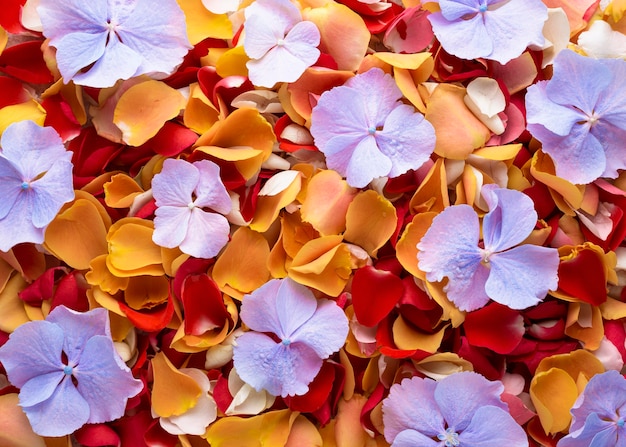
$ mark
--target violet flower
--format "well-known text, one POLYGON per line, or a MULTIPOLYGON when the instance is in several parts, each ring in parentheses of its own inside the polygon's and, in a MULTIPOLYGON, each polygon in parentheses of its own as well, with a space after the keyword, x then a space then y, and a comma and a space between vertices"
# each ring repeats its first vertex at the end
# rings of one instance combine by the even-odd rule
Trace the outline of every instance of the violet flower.
POLYGON ((348 331, 348 320, 341 308, 333 301, 326 299, 316 299, 311 291, 306 287, 286 277, 286 279, 273 279, 243 298, 240 316, 242 320, 251 330, 238 337, 234 349, 234 365, 241 379, 259 391, 263 389, 273 395, 282 397, 305 394, 308 390, 308 386, 320 371, 323 361, 344 345, 348 331))
POLYGON ((43 243, 46 227, 54 218, 63 205, 74 198, 71 157, 72 153, 66 150, 57 132, 52 127, 41 127, 31 121, 22 121, 11 124, 4 132, 0 141, 0 209, 0 250, 6 252, 20 242, 43 243))
POLYGON ((72 433, 87 423, 102 423, 120 418, 124 413, 128 398, 135 396, 143 389, 143 383, 135 378, 116 352, 110 334, 108 311, 98 308, 85 313, 76 312, 60 305, 52 310, 45 321, 31 321, 20 326, 11 334, 9 339, 0 349, 0 359, 12 384, 20 389, 19 402, 36 433, 42 436, 58 437, 72 433))
POLYGON ((406 378, 400 383, 392 386, 389 395, 383 402, 384 437, 394 447, 503 447, 528 447, 528 439, 523 429, 517 424, 508 411, 508 406, 499 398, 505 387, 499 382, 491 382, 475 372, 459 372, 451 375, 437 382, 431 379, 418 377, 406 378))
POLYGON ((202 160, 192 163, 179 159, 165 159, 161 172, 153 177, 152 188, 157 207, 155 212, 153 241, 158 245, 169 248, 179 247, 182 252, 198 258, 211 258, 217 255, 229 240, 230 226, 223 214, 231 212, 232 202, 219 176, 219 166, 209 160, 202 160))
POLYGON ((434 218, 431 226, 418 244, 418 267, 426 273, 427 281, 440 281, 447 276, 448 282, 444 288, 448 297, 461 311, 472 311, 484 306, 491 299, 513 309, 523 309, 536 304, 545 298, 547 291, 557 289, 559 257, 557 249, 528 244, 518 245, 531 234, 537 221, 537 215, 531 198, 518 191, 498 188, 497 185, 487 185, 482 188, 483 196, 489 207, 489 212, 484 216, 482 232, 484 248, 479 245, 480 232, 478 215, 470 205, 455 205, 447 208, 434 218))
POLYGON ((95 87, 111 87, 120 79, 126 79, 143 74, 158 78, 168 77, 179 66, 191 46, 187 38, 185 16, 175 0, 128 0, 124 1, 104 0, 40 0, 40 5, 37 9, 42 23, 44 36, 50 39, 50 45, 56 49, 57 66, 66 84, 71 80, 77 84, 95 87))
POLYGON ((587 184, 601 177, 617 178, 619 169, 626 169, 626 154, 623 143, 626 139, 626 67, 626 61, 619 59, 595 59, 579 55, 569 50, 563 50, 555 57, 553 77, 548 81, 541 81, 529 87, 526 97, 527 127, 533 136, 542 143, 542 150, 554 160, 557 176, 578 184, 587 184))
POLYGON ((312 111, 311 130, 316 145, 326 157, 327 166, 343 175, 350 185, 356 187, 364 187, 377 177, 397 177, 411 169, 418 169, 432 154, 435 144, 435 133, 431 124, 411 106, 399 101, 403 96, 392 77, 378 68, 373 68, 348 80, 344 85, 337 87, 323 93, 312 111))

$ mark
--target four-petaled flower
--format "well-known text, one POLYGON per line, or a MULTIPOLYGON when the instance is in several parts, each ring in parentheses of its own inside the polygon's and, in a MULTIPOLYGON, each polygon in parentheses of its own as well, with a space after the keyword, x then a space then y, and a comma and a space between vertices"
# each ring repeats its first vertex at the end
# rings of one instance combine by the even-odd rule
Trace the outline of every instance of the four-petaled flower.
POLYGON ((32 321, 19 326, 10 336, 9 340, 0 349, 0 361, 6 370, 10 383, 20 388, 19 401, 35 432, 42 436, 58 437, 72 433, 87 423, 100 423, 114 420, 123 416, 128 398, 135 396, 143 389, 143 382, 134 378, 115 350, 111 337, 107 310, 99 308, 83 313, 76 312, 60 305, 50 313, 45 321, 32 321))
POLYGON ((222 214, 227 214, 231 211, 232 203, 229 195, 219 176, 219 166, 209 160, 202 160, 192 163, 179 159, 166 159, 162 171, 152 179, 152 190, 157 208, 155 212, 153 240, 158 245, 169 248, 178 247, 185 253, 198 258, 212 258, 225 246, 229 239, 230 227, 228 221, 222 214), (212 211, 204 211, 205 207, 212 211))
POLYGON ((153 0, 129 0, 123 1, 101 0, 41 0, 38 9, 45 36, 50 39, 50 45, 56 48, 57 66, 66 84, 71 80, 77 84, 95 87, 111 87, 118 80, 145 74, 162 79, 172 73, 181 63, 183 58, 191 47, 187 38, 185 16, 175 0, 159 0, 157 5, 153 0))
POLYGON ((595 59, 582 56, 565 49, 554 60, 553 77, 548 81, 541 81, 528 88, 526 102, 528 129, 534 137, 542 143, 542 150, 554 160, 557 175, 573 183, 582 184, 590 183, 600 177, 617 178, 619 169, 626 169, 626 154, 623 143, 626 139, 626 62, 620 59, 595 59))
POLYGON ((326 299, 316 299, 312 292, 306 287, 288 278, 271 280, 242 299, 241 319, 252 330, 237 337, 234 349, 234 365, 241 379, 259 391, 263 389, 273 395, 282 397, 305 394, 308 390, 308 386, 320 371, 323 361, 344 345, 348 331, 348 320, 341 308, 333 301, 326 299))
POLYGON ((435 134, 432 125, 411 106, 401 102, 402 94, 392 77, 386 74, 380 68, 373 68, 348 80, 343 86, 336 87, 322 94, 312 112, 311 133, 318 148, 326 157, 327 166, 345 176, 350 185, 356 187, 364 187, 377 177, 396 177, 412 169, 418 169, 432 154, 435 144, 435 134))
POLYGON ((418 377, 406 378, 400 383, 392 386, 389 395, 383 402, 384 437, 394 447, 464 447, 528 447, 528 441, 525 433, 508 412, 508 406, 499 398, 505 387, 499 382, 491 382, 475 372, 459 372, 451 375, 437 382, 431 379, 418 377))
POLYGON ((557 443, 557 447, 596 447, 623 446, 626 442, 626 379, 618 371, 613 370, 593 376, 571 409, 572 421, 568 434, 557 443))
POLYGON ((536 224, 537 216, 532 200, 521 192, 497 187, 497 185, 487 185, 482 188, 482 194, 489 207, 489 212, 484 216, 482 231, 484 248, 479 245, 480 232, 478 215, 470 205, 456 205, 448 207, 434 218, 431 226, 418 244, 418 267, 426 273, 427 281, 440 281, 447 276, 448 282, 444 288, 448 297, 461 311, 472 311, 484 306, 490 299, 514 309, 523 309, 536 304, 545 298, 547 291, 557 289, 559 257, 557 249, 528 244, 518 245, 528 237, 536 224))
POLYGON ((46 227, 54 218, 63 205, 75 198, 72 180, 72 153, 66 150, 57 132, 51 127, 41 127, 31 121, 21 121, 10 125, 4 132, 0 141, 0 211, 0 251, 8 251, 16 244, 24 242, 43 243, 46 227))
POLYGON ((521 55, 528 46, 535 45, 540 46, 544 44, 543 26, 548 17, 547 7, 539 0, 437 0, 441 10, 428 16, 434 33, 446 52, 463 59, 485 58, 497 61, 503 64, 521 55))
POLYGON ((246 54, 252 59, 246 63, 249 73, 249 79, 254 85, 271 88, 278 82, 294 82, 304 73, 305 69, 313 65, 321 55, 317 47, 320 43, 321 36, 317 27, 313 22, 303 21, 299 9, 288 0, 258 0, 245 9, 245 33, 243 46, 246 54))

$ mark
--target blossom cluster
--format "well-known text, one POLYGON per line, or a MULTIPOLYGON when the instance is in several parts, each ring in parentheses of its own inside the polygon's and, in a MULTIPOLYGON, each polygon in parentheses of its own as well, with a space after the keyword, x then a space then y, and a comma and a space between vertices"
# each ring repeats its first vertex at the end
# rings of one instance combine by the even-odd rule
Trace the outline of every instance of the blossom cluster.
POLYGON ((480 446, 606 447, 626 444, 626 134, 626 1, 610 0, 5 0, 0 15, 0 445, 8 447, 104 446, 141 447, 303 447, 437 447, 480 446))

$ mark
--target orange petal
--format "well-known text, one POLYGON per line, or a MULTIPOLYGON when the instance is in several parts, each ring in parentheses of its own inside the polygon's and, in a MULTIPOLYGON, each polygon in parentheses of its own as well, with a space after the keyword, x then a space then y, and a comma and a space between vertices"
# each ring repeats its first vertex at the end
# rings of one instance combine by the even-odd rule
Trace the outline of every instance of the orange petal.
POLYGON ((212 277, 221 289, 228 286, 242 294, 249 293, 264 284, 269 278, 269 272, 267 266, 267 262, 270 250, 267 241, 261 234, 246 227, 240 227, 233 235, 231 240, 217 260, 212 271, 212 277))
POLYGON ((132 204, 135 197, 145 191, 137 184, 137 182, 125 173, 121 173, 112 176, 109 182, 104 184, 105 202, 109 207, 116 208, 129 208, 132 204))
POLYGON ((586 349, 593 350, 599 349, 602 340, 604 336, 604 329, 601 311, 599 307, 584 303, 569 303, 568 314, 566 323, 565 334, 573 338, 582 342, 586 349))
POLYGON ((436 137, 435 153, 442 157, 453 159, 464 159, 476 149, 483 147, 491 135, 489 129, 480 122, 464 103, 465 89, 451 84, 439 84, 428 100, 425 118, 434 126, 436 137))
POLYGON ((168 417, 182 414, 195 406, 199 397, 202 393, 202 389, 194 379, 175 368, 163 352, 158 352, 151 361, 154 379, 152 390, 152 409, 161 417, 168 417))
POLYGON ((571 376, 561 369, 556 368, 552 368, 547 371, 536 373, 531 382, 530 387, 530 395, 543 428, 546 434, 554 434, 566 430, 569 426, 571 419, 570 410, 578 396, 578 389, 574 380, 571 376))
POLYGON ((373 190, 370 190, 359 193, 349 205, 346 217, 346 230, 344 234, 344 239, 362 247, 372 256, 376 256, 377 250, 385 244, 396 230, 397 222, 397 217, 395 208, 388 200, 373 190))
POLYGON ((106 260, 108 269, 115 275, 121 277, 144 275, 160 276, 164 274, 162 262, 161 248, 152 241, 152 236, 154 229, 154 225, 152 221, 131 217, 121 219, 112 225, 107 236, 109 247, 109 254, 106 260))
POLYGON ((8 42, 8 34, 6 30, 2 27, 0 27, 0 55, 4 50, 8 42))
POLYGON ((441 321, 451 321, 453 327, 459 327, 463 322, 465 318, 465 312, 461 311, 449 301, 445 292, 443 291, 444 283, 442 282, 435 283, 425 282, 426 287, 433 300, 437 302, 443 310, 442 315, 440 318, 441 321))
POLYGON ((186 127, 199 134, 207 132, 214 123, 218 121, 219 117, 219 111, 204 94, 198 84, 199 83, 190 84, 190 92, 188 101, 183 114, 183 121, 186 127))
POLYGON ((447 179, 444 161, 444 159, 438 158, 412 197, 409 205, 411 212, 417 214, 429 211, 440 212, 446 207, 450 206, 447 183, 447 179))
POLYGON ((219 419, 209 427, 206 433, 206 439, 212 447, 256 447, 285 446, 292 426, 299 413, 294 413, 289 410, 284 410, 272 411, 261 415, 245 418, 233 416, 219 419))
POLYGON ((50 252, 73 268, 83 270, 89 268, 91 260, 101 255, 108 253, 107 240, 107 230, 111 223, 109 217, 101 204, 92 196, 84 192, 76 191, 77 196, 74 202, 55 217, 48 227, 45 234, 45 246, 50 252), (107 219, 103 221, 103 211, 107 219))
POLYGON ((170 285, 168 279, 164 276, 153 277, 149 276, 136 276, 130 278, 127 286, 125 290, 124 299, 127 305, 136 310, 150 309, 167 301, 169 294, 169 289, 170 285))
POLYGON ((0 319, 0 330, 6 333, 11 333, 19 326, 30 320, 24 307, 24 302, 19 298, 18 293, 25 288, 27 284, 21 275, 15 274, 8 282, 0 293, 0 315, 3 315, 0 319))
POLYGON ((439 348, 445 332, 449 325, 445 325, 437 332, 433 334, 428 334, 421 332, 405 322, 402 316, 398 316, 394 322, 393 327, 393 339, 398 349, 405 350, 419 350, 431 353, 435 353, 439 348))
POLYGON ((45 440, 33 432, 31 425, 20 405, 17 393, 11 393, 0 396, 0 445, 7 447, 46 447, 45 440))
POLYGON ((351 399, 347 401, 342 398, 339 402, 338 407, 334 432, 336 445, 338 447, 364 447, 368 446, 371 439, 367 432, 364 429, 360 421, 361 413, 368 399, 360 394, 354 394, 351 399))
POLYGON ((205 8, 200 0, 177 0, 178 4, 185 14, 186 20, 188 38, 191 44, 194 45, 209 37, 219 39, 230 39, 233 35, 232 24, 226 14, 215 14, 209 11, 205 8))
POLYGON ((271 177, 265 184, 258 195, 256 212, 254 217, 249 226, 252 230, 263 233, 268 230, 270 226, 276 219, 281 209, 294 201, 300 191, 302 182, 302 176, 300 172, 292 170, 286 170, 278 173, 271 177))
POLYGON ((601 362, 592 354, 587 350, 579 349, 566 354, 560 354, 545 358, 540 362, 536 370, 537 373, 546 371, 552 368, 557 368, 565 371, 574 381, 581 375, 589 379, 595 375, 604 372, 605 369, 601 362))
POLYGON ((322 235, 334 235, 342 233, 345 229, 346 225, 346 215, 350 204, 356 195, 357 190, 349 186, 336 171, 330 170, 323 170, 312 177, 308 183, 306 191, 306 196, 302 204, 301 210, 302 220, 309 223, 322 235))
POLYGON ((295 212, 291 214, 285 213, 281 219, 281 224, 284 250, 289 257, 294 258, 300 251, 304 245, 320 236, 319 232, 315 230, 311 224, 302 221, 300 212, 295 212))
POLYGON ((329 2, 320 8, 307 9, 303 11, 303 19, 314 22, 320 31, 321 37, 320 50, 324 53, 330 54, 337 64, 339 70, 355 71, 358 67, 366 53, 371 36, 362 18, 346 6, 335 2, 329 2), (341 45, 336 44, 341 41, 341 45))
POLYGON ((97 286, 105 292, 112 294, 115 294, 121 290, 125 290, 128 285, 129 277, 124 277, 120 278, 112 274, 107 267, 107 254, 93 258, 90 264, 90 271, 85 274, 85 278, 90 285, 97 286))
POLYGON ((113 117, 113 122, 122 132, 123 141, 131 146, 139 146, 158 133, 165 122, 176 117, 185 106, 186 100, 182 94, 163 82, 154 80, 149 80, 133 86, 123 93, 116 106, 113 117))
POLYGON ((433 219, 439 213, 431 212, 425 212, 420 214, 416 214, 413 218, 412 222, 407 225, 402 235, 396 245, 396 256, 401 265, 410 273, 421 280, 425 280, 425 274, 418 267, 418 261, 417 256, 419 251, 416 246, 431 226, 433 219))
POLYGON ((342 241, 342 236, 323 236, 305 244, 294 258, 291 265, 288 269, 288 273, 291 278, 300 283, 317 289, 331 296, 338 296, 343 290, 351 274, 351 258, 349 249, 342 241))
POLYGON ((305 446, 310 447, 323 447, 323 442, 321 436, 315 425, 310 422, 307 418, 302 415, 298 415, 291 428, 285 447, 301 447, 305 446))
POLYGON ((554 164, 550 157, 539 150, 533 156, 530 171, 531 175, 538 181, 544 184, 550 188, 550 192, 556 204, 565 214, 574 215, 573 209, 577 209, 581 206, 585 189, 584 185, 575 185, 560 177, 556 176, 554 164))

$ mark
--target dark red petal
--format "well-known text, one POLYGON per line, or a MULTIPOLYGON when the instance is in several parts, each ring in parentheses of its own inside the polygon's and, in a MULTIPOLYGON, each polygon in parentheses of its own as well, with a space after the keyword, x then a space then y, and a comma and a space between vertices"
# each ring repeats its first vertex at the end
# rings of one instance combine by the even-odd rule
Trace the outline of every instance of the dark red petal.
POLYGON ((148 332, 155 332, 164 328, 170 321, 174 313, 174 307, 172 298, 168 297, 167 303, 148 310, 137 311, 131 308, 121 301, 119 304, 121 309, 125 314, 131 323, 139 329, 148 332))
POLYGON ((520 342, 525 332, 524 321, 520 313, 501 304, 493 302, 476 311, 467 313, 464 324, 465 333, 468 341, 472 346, 485 347, 499 354, 506 354, 511 352, 520 342))
POLYGON ((352 298, 355 315, 360 324, 371 327, 374 326, 387 316, 403 296, 404 292, 404 286, 401 279, 392 273, 377 269, 371 266, 366 266, 357 270, 354 276, 352 286, 352 298))
POLYGON ((184 323, 186 334, 199 336, 214 329, 221 328, 226 324, 230 318, 223 300, 222 294, 216 283, 206 274, 199 274, 195 275, 189 275, 184 281, 181 290, 181 299, 183 304, 185 319, 184 323))
POLYGON ((0 56, 0 71, 16 78, 24 82, 36 84, 45 84, 53 82, 54 78, 47 66, 43 58, 43 54, 41 48, 42 41, 31 41, 16 45, 6 49, 0 56))
POLYGON ((329 363, 324 362, 320 371, 309 385, 309 391, 305 394, 301 396, 289 396, 283 399, 285 403, 292 411, 309 412, 313 412, 319 409, 327 399, 329 399, 335 378, 335 369, 329 363))
POLYGON ((87 447, 121 446, 121 441, 119 436, 110 426, 103 424, 86 424, 74 433, 74 436, 79 443, 84 446, 87 447))
POLYGON ((602 261, 596 252, 587 249, 583 249, 578 252, 576 256, 571 259, 561 261, 558 271, 559 283, 559 291, 585 302, 594 305, 599 305, 605 302, 607 298, 606 280, 604 268, 602 261))

